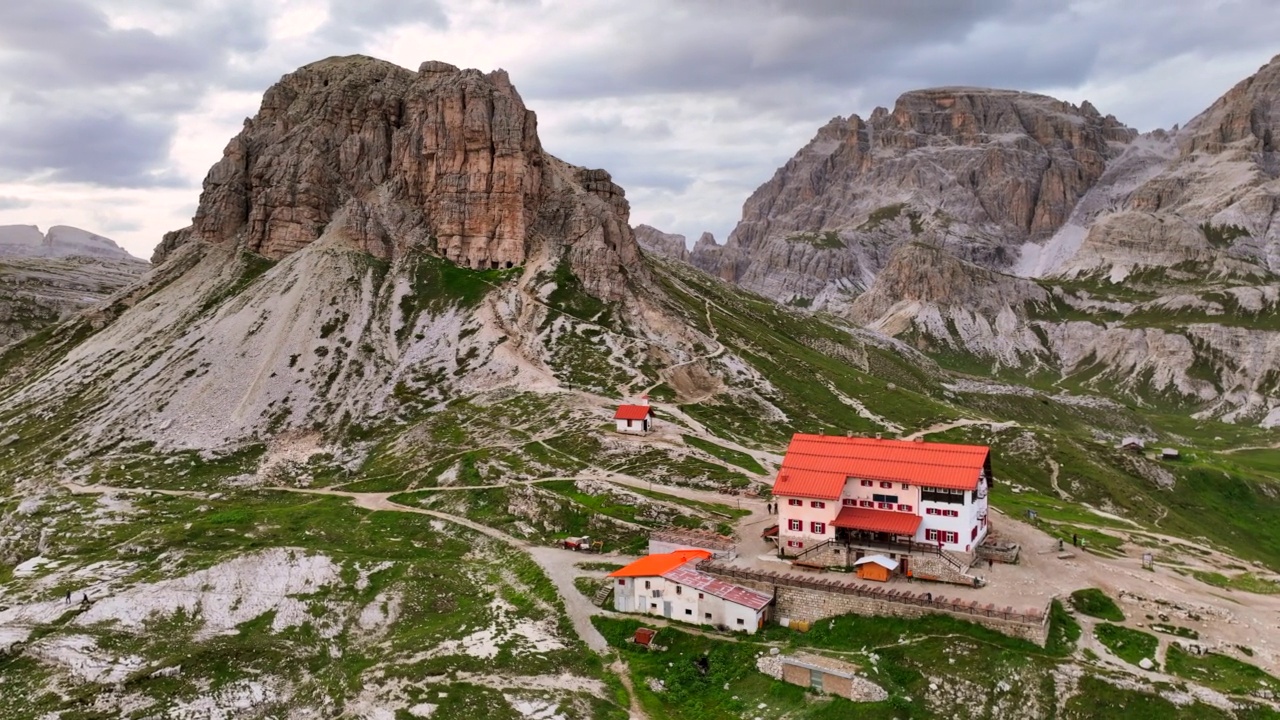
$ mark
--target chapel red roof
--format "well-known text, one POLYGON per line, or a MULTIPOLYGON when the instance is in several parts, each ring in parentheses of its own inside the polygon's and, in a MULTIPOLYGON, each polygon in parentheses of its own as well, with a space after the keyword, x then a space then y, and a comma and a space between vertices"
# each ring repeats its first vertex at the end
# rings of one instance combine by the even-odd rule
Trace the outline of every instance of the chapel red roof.
POLYGON ((835 527, 860 530, 871 532, 882 532, 897 535, 914 535, 921 523, 921 517, 912 513, 889 511, 856 507, 843 507, 831 524, 835 527))
POLYGON ((615 414, 614 419, 630 420, 642 420, 649 416, 652 412, 652 406, 644 405, 633 405, 625 404, 619 406, 615 414))
POLYGON ((801 434, 794 434, 773 487, 773 495, 807 497, 833 500, 840 497, 847 478, 900 482, 926 487, 959 490, 973 490, 988 459, 989 447, 912 441, 801 434))

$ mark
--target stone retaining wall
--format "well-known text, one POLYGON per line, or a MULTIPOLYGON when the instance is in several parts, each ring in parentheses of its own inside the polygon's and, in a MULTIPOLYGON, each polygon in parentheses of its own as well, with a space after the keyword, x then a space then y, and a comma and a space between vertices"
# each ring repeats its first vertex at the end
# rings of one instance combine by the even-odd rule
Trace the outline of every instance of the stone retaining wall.
POLYGON ((715 558, 727 557, 731 559, 737 557, 736 544, 732 538, 709 532, 680 528, 663 528, 650 532, 648 552, 652 554, 659 554, 673 552, 680 549, 704 549, 710 551, 715 558))
POLYGON ((1015 543, 983 543, 976 548, 976 557, 983 561, 989 560, 1009 564, 1017 564, 1020 550, 1020 546, 1015 543))
POLYGON ((754 589, 775 596, 776 606, 771 615, 775 618, 814 621, 846 614, 893 616, 913 618, 932 613, 942 613, 979 624, 1005 634, 1025 639, 1043 646, 1047 640, 1048 606, 1043 609, 1014 610, 1010 605, 999 609, 995 605, 949 598, 929 592, 914 593, 833 579, 761 571, 705 560, 697 567, 700 571, 726 581, 754 589))

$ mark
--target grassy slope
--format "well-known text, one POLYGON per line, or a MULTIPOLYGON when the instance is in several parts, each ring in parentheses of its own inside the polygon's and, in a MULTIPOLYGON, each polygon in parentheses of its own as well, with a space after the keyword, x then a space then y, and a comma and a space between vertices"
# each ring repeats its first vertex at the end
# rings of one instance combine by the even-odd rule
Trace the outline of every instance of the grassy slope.
MULTIPOLYGON (((470 692, 433 676, 467 670, 484 673, 497 669, 510 676, 568 672, 604 679, 604 667, 577 641, 551 584, 532 561, 458 526, 440 533, 423 516, 358 510, 341 499, 265 492, 228 493, 217 500, 164 496, 135 496, 136 512, 118 524, 89 528, 50 507, 60 524, 57 557, 75 565, 117 559, 124 542, 137 549, 128 558, 137 565, 130 578, 143 583, 182 575, 261 548, 292 547, 326 555, 342 567, 343 582, 299 598, 310 605, 315 622, 276 632, 270 630, 273 612, 244 623, 236 634, 199 641, 194 635, 201 621, 181 614, 152 618, 141 633, 105 626, 87 628, 51 627, 41 631, 45 636, 88 635, 109 652, 143 656, 147 665, 124 682, 126 691, 155 699, 162 706, 200 695, 204 679, 215 689, 240 680, 279 676, 296 686, 294 705, 333 702, 339 706, 381 675, 405 677, 420 691, 470 692), (483 626, 493 599, 502 598, 522 617, 547 619, 569 643, 567 649, 530 653, 508 644, 490 661, 456 653, 409 661, 423 649, 466 634, 479 621, 483 626), (353 612, 392 593, 404 597, 399 616, 381 639, 355 629, 353 612), (181 664, 184 672, 175 678, 148 677, 155 668, 181 664), (354 582, 358 570, 377 567, 364 585, 354 582), (328 641, 319 633, 336 621, 340 633, 328 641)), ((19 718, 75 708, 99 689, 88 683, 65 698, 5 692, 0 715, 19 718)), ((20 658, 0 658, 0 673, 21 687, 36 688, 41 670, 20 658)), ((473 699, 497 713, 510 713, 510 705, 491 691, 478 690, 473 699)), ((589 700, 594 713, 579 717, 626 717, 607 701, 589 700)), ((60 584, 43 592, 56 598, 65 590, 60 584)), ((92 506, 93 498, 77 497, 72 502, 92 506)))

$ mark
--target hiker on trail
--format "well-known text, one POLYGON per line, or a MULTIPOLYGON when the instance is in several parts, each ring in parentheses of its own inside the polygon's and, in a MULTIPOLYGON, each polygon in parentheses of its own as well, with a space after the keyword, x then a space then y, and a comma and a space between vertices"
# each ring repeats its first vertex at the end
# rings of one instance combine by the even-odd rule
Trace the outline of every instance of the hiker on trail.
POLYGON ((1063 539, 1060 538, 1058 544, 1058 551, 1061 552, 1064 550, 1064 543, 1063 539))
POLYGON ((1079 546, 1079 539, 1077 534, 1073 533, 1073 546, 1079 546))
POLYGON ((63 604, 69 604, 71 600, 71 592, 72 591, 68 590, 65 597, 65 603, 63 604))
POLYGON ((993 569, 994 560, 991 558, 988 559, 988 564, 989 570, 993 569))

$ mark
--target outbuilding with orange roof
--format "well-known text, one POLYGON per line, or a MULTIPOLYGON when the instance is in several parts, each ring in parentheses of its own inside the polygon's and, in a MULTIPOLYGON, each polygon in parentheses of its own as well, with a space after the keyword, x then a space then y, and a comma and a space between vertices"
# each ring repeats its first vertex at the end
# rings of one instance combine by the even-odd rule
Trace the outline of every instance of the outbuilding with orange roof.
POLYGON ((711 558, 711 551, 697 549, 683 549, 669 553, 651 554, 609 574, 614 584, 614 607, 617 611, 655 615, 691 623, 710 625, 752 634, 764 625, 773 598, 760 592, 720 580, 698 570, 697 563, 711 558))

